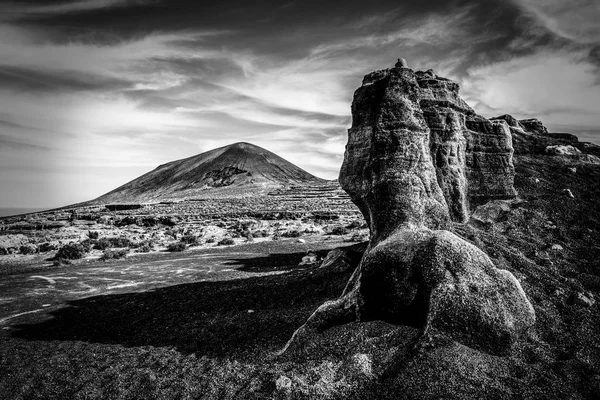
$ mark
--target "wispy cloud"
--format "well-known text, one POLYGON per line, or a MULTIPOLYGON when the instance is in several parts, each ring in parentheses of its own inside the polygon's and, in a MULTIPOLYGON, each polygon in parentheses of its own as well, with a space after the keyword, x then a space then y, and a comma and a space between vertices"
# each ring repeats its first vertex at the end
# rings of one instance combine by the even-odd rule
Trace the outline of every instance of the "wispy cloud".
POLYGON ((518 117, 536 117, 542 119, 550 128, 570 126, 575 127, 600 127, 600 115, 598 106, 600 102, 600 88, 597 76, 597 67, 587 60, 587 52, 557 51, 544 51, 530 56, 519 57, 489 65, 471 68, 464 84, 464 91, 467 98, 475 107, 491 116, 503 113, 510 113, 518 117))
POLYGON ((596 0, 574 0, 567 2, 560 0, 515 0, 516 4, 521 7, 530 15, 537 19, 548 30, 561 37, 582 44, 598 44, 600 40, 600 3, 596 0))
POLYGON ((29 4, 22 2, 4 2, 0 3, 0 14, 7 18, 14 19, 25 15, 38 14, 60 14, 87 11, 117 7, 134 6, 139 6, 151 3, 156 3, 156 0, 80 0, 76 1, 66 1, 62 3, 49 5, 41 4, 29 4))

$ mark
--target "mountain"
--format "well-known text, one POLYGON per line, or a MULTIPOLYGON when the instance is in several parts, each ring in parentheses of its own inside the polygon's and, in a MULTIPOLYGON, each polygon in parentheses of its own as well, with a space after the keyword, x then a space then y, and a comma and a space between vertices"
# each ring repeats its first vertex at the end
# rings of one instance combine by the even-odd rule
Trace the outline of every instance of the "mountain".
POLYGON ((238 195, 260 189, 293 185, 325 182, 325 180, 314 176, 270 151, 250 143, 240 142, 212 150, 187 158, 166 163, 147 173, 90 202, 90 204, 136 202, 142 202, 191 198, 210 195, 211 196, 238 195))

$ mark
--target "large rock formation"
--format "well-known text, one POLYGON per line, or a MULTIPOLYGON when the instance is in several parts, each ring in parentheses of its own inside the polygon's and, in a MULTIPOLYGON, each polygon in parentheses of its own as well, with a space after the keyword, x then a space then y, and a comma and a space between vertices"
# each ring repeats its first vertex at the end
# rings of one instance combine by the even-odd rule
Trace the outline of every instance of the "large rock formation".
POLYGON ((340 182, 364 215, 371 230, 370 244, 340 299, 322 305, 295 334, 286 347, 301 348, 311 335, 333 325, 353 321, 383 320, 388 322, 418 326, 427 334, 430 329, 436 329, 468 345, 494 353, 506 353, 520 335, 535 323, 534 312, 519 283, 510 272, 497 269, 483 251, 445 229, 451 220, 462 222, 469 217, 470 204, 515 197, 512 155, 513 151, 509 126, 505 121, 490 121, 478 115, 459 97, 457 83, 436 76, 432 71, 414 72, 400 59, 395 68, 373 72, 365 77, 362 85, 355 93, 352 108, 353 122, 340 175, 340 182))

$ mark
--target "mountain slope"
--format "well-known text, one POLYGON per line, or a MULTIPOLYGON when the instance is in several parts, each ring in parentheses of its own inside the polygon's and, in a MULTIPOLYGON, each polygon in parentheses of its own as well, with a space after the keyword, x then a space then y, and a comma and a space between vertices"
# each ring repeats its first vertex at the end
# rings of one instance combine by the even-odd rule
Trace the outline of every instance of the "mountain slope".
POLYGON ((130 202, 140 202, 170 199, 180 199, 208 195, 237 195, 257 189, 268 187, 275 187, 293 184, 316 183, 323 181, 273 153, 256 145, 241 142, 208 151, 195 156, 167 163, 90 202, 93 203, 130 202))

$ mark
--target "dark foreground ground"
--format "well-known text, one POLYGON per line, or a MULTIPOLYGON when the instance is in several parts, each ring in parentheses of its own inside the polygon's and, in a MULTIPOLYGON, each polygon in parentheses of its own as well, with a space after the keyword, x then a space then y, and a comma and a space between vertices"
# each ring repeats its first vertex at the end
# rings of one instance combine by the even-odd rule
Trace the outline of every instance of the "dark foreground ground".
MULTIPOLYGON (((600 399, 600 165, 576 158, 540 155, 516 156, 518 201, 496 203, 480 210, 469 224, 455 226, 454 231, 486 251, 498 267, 510 270, 519 280, 536 311, 536 329, 521 341, 510 356, 500 357, 467 347, 437 332, 428 346, 414 347, 420 333, 415 327, 397 326, 379 321, 355 323, 330 328, 316 335, 301 355, 275 356, 292 334, 321 303, 339 296, 360 256, 355 247, 347 251, 348 265, 338 261, 329 267, 297 267, 306 250, 295 241, 261 243, 215 250, 133 259, 4 276, 2 296, 22 299, 22 305, 3 306, 1 319, 36 308, 34 292, 51 306, 4 321, 0 335, 0 399, 277 399, 300 398, 424 399, 600 399), (88 277, 98 291, 73 298, 56 290, 69 287, 75 291, 88 277), (87 278, 55 279, 74 276, 79 271, 87 278), (101 282, 102 276, 116 280, 101 282)), ((347 244, 330 242, 318 251, 324 257, 330 247, 347 244)))

